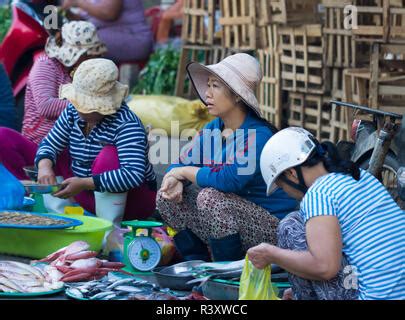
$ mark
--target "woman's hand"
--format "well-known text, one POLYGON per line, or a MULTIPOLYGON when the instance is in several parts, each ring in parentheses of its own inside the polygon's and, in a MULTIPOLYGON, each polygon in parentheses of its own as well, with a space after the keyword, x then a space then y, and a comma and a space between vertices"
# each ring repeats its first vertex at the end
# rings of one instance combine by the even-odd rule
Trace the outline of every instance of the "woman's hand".
POLYGON ((47 159, 42 159, 38 164, 38 183, 48 185, 56 184, 56 177, 53 168, 53 164, 51 160, 47 159))
POLYGON ((272 263, 272 253, 274 246, 271 245, 266 243, 263 243, 251 248, 247 251, 248 258, 257 269, 264 269, 264 268, 272 263))
POLYGON ((292 288, 289 288, 285 290, 283 294, 282 300, 294 300, 294 297, 292 288))
POLYGON ((164 199, 178 203, 182 202, 183 188, 183 183, 170 174, 167 174, 164 178, 162 184, 162 185, 160 190, 164 199))
POLYGON ((53 196, 63 199, 65 199, 76 196, 76 195, 85 190, 92 190, 91 186, 91 182, 92 178, 83 178, 73 177, 65 180, 61 183, 62 187, 63 188, 59 191, 53 194, 53 196))
POLYGON ((170 172, 164 177, 169 176, 167 177, 171 176, 180 181, 186 180, 186 177, 184 175, 185 172, 183 171, 188 167, 177 167, 179 168, 174 168, 170 170, 170 172))

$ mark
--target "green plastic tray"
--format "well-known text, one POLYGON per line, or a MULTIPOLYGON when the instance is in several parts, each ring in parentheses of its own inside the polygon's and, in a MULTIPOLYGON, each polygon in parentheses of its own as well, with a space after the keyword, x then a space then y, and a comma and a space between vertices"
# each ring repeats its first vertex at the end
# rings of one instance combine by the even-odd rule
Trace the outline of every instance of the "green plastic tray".
POLYGON ((69 217, 80 220, 84 223, 74 229, 50 230, 11 229, 0 229, 0 253, 25 257, 35 259, 41 259, 45 257, 49 254, 76 241, 80 240, 88 242, 90 246, 90 250, 96 251, 100 251, 102 247, 102 243, 105 233, 112 228, 112 223, 106 220, 92 217, 77 215, 72 215, 54 214, 57 216, 69 217))
POLYGON ((20 298, 30 298, 40 296, 51 295, 64 291, 65 289, 63 286, 62 288, 54 290, 42 292, 26 293, 18 293, 20 292, 14 293, 0 292, 0 299, 1 297, 20 298))

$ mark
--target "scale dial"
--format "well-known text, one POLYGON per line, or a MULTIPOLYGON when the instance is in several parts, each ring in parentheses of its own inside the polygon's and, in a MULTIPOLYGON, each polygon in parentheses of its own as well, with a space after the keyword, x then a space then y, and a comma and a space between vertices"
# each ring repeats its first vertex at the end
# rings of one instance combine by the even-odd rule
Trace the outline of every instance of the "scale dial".
POLYGON ((149 271, 156 267, 159 263, 161 258, 161 249, 159 245, 153 238, 142 236, 138 236, 128 245, 128 249, 127 253, 130 262, 134 268, 140 271, 149 271))

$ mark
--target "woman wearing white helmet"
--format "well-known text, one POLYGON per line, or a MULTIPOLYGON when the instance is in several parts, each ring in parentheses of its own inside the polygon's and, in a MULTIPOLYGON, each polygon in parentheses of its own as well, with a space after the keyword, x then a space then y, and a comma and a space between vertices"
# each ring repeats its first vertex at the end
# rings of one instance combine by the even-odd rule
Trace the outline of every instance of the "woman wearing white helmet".
POLYGON ((288 271, 295 299, 405 299, 405 275, 403 269, 405 262, 405 215, 379 181, 367 172, 358 168, 353 162, 341 160, 333 143, 320 144, 309 132, 300 128, 287 128, 277 133, 268 141, 261 155, 261 170, 270 195, 279 186, 298 200, 302 199, 299 212, 290 213, 280 224, 278 231, 278 247, 263 243, 248 250, 249 258, 256 267, 262 268, 271 263, 275 263, 288 271))

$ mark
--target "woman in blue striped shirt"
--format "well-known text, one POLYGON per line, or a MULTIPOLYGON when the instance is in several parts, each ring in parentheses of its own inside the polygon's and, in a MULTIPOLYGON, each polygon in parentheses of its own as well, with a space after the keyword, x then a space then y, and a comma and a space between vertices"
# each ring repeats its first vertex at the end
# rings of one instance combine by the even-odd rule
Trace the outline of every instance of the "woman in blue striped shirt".
POLYGON ((277 264, 289 272, 294 296, 298 299, 405 299, 405 213, 398 206, 381 183, 373 176, 357 167, 353 162, 340 160, 335 145, 328 143, 321 144, 306 130, 299 128, 287 128, 274 135, 265 146, 261 158, 261 170, 270 195, 278 186, 297 199, 302 199, 300 211, 290 214, 280 223, 278 231, 278 247, 263 243, 248 251, 249 258, 256 267, 262 268, 271 263, 277 264))
POLYGON ((60 198, 74 198, 87 210, 118 224, 122 220, 125 207, 126 219, 145 218, 154 213, 156 194, 156 178, 151 164, 148 159, 148 141, 143 125, 139 119, 123 102, 127 94, 128 88, 118 82, 118 69, 112 61, 105 59, 91 59, 81 64, 75 73, 72 84, 62 86, 60 92, 61 98, 66 98, 71 102, 60 116, 52 129, 40 145, 35 160, 38 170, 38 182, 48 184, 56 183, 54 168, 57 157, 65 148, 69 148, 71 160, 72 177, 63 177, 67 180, 62 182, 63 189, 53 195, 60 198))

